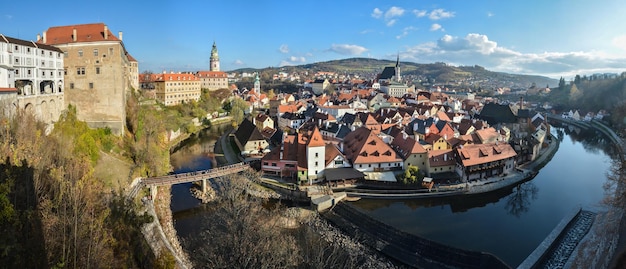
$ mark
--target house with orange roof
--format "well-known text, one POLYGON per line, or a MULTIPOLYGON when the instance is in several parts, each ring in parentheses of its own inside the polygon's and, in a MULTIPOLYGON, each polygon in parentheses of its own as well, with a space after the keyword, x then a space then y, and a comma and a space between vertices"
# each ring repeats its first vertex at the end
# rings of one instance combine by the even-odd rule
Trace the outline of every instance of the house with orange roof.
POLYGON ((427 151, 419 142, 412 138, 407 134, 403 131, 396 134, 391 144, 392 148, 401 156, 404 162, 403 165, 405 168, 411 165, 418 167, 420 171, 424 171, 427 175, 429 166, 428 163, 428 155, 427 151))
MULTIPOLYGON (((172 106, 199 100, 201 93, 201 86, 200 79, 193 74, 185 73, 164 73, 158 74, 152 74, 150 77, 154 86, 156 99, 166 106, 172 106)), ((145 79, 147 79, 147 74, 143 74, 139 77, 142 79, 141 84, 145 84, 145 79)))
POLYGON ((503 138, 503 137, 495 128, 491 127, 479 130, 476 130, 474 133, 476 138, 479 138, 473 143, 480 144, 490 144, 498 142, 506 142, 503 138))
POLYGON ((347 135, 346 136, 340 146, 343 153, 355 169, 362 172, 383 172, 403 169, 403 161, 391 147, 387 144, 371 130, 364 127, 360 127, 347 135))
POLYGON ((86 122, 91 127, 109 127, 115 134, 123 134, 126 120, 126 97, 134 86, 138 85, 138 74, 133 74, 138 68, 134 60, 127 50, 123 42, 122 31, 116 37, 104 23, 85 24, 49 27, 36 42, 40 44, 51 45, 60 49, 63 53, 65 74, 64 79, 65 103, 76 106, 78 118, 86 122))
POLYGON ((513 172, 516 164, 515 159, 517 154, 513 148, 508 143, 500 143, 496 144, 467 144, 460 148, 455 149, 456 153, 455 156, 457 164, 456 171, 464 182, 507 174, 513 172))
POLYGON ((449 178, 457 175, 451 175, 457 172, 455 171, 456 165, 456 161, 454 155, 454 151, 451 149, 443 149, 441 150, 432 150, 428 151, 428 164, 427 175, 434 178, 442 177, 449 178))
POLYGON ((202 89, 207 89, 210 91, 214 91, 220 89, 228 89, 228 76, 225 72, 219 71, 197 71, 194 75, 200 79, 202 89))
MULTIPOLYGON (((261 170, 267 174, 290 178, 300 184, 312 184, 323 180, 324 172, 328 161, 326 157, 327 148, 325 142, 316 126, 313 130, 296 133, 289 135, 285 134, 282 146, 274 148, 261 159, 261 170)), ((335 155, 330 160, 340 159, 335 155)), ((335 167, 334 163, 331 167, 335 167)))
POLYGON ((452 147, 445 137, 442 136, 437 134, 432 134, 427 136, 424 140, 424 142, 428 145, 430 145, 431 150, 444 150, 451 149, 452 147))

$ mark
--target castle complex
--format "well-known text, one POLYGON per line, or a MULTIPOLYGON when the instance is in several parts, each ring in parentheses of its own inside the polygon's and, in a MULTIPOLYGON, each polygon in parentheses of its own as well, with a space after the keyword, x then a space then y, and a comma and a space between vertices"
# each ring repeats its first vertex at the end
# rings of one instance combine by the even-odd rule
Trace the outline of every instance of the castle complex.
POLYGON ((63 66, 65 77, 65 103, 76 106, 79 119, 85 121, 91 128, 108 127, 116 134, 123 134, 125 123, 126 113, 125 109, 127 97, 133 87, 138 88, 138 63, 127 51, 122 41, 122 31, 116 36, 102 23, 51 27, 40 36, 38 36, 37 45, 51 45, 58 48, 63 56, 63 66))
POLYGON ((22 109, 33 113, 36 117, 44 122, 49 123, 56 121, 65 106, 63 94, 64 80, 63 69, 64 63, 63 52, 55 47, 24 40, 8 37, 0 34, 0 101, 5 115, 10 115, 18 109, 22 109))
POLYGON ((210 56, 210 71, 199 71, 195 74, 201 81, 201 88, 211 90, 211 91, 219 89, 228 89, 228 78, 225 72, 220 71, 220 62, 217 47, 214 41, 212 48, 210 56))

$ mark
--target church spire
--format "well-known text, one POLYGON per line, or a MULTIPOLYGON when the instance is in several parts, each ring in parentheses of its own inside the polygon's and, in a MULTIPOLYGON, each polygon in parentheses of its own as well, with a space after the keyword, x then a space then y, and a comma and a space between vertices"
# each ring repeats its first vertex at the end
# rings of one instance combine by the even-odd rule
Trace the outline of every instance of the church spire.
POLYGON ((399 52, 398 52, 396 64, 395 69, 395 76, 397 81, 400 82, 401 82, 401 73, 399 63, 399 52))
POLYGON ((214 40, 213 44, 210 57, 210 71, 220 71, 220 65, 218 52, 217 47, 215 42, 214 40))

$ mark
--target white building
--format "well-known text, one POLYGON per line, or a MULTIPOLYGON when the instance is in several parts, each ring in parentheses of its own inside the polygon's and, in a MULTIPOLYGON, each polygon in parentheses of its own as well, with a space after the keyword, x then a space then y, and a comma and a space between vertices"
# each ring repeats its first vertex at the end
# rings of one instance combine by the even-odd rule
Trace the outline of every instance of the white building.
POLYGON ((53 46, 33 42, 9 37, 0 34, 0 88, 15 88, 17 92, 17 99, 12 103, 13 109, 24 109, 33 113, 41 120, 47 123, 51 123, 57 120, 61 112, 65 107, 63 88, 64 84, 64 68, 63 51, 53 46))

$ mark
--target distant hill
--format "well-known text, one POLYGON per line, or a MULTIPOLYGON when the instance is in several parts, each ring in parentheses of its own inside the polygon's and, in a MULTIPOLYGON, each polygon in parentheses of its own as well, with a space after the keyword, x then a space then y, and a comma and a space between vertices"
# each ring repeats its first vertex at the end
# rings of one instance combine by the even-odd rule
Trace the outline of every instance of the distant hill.
MULTIPOLYGON (((523 75, 489 71, 480 66, 454 66, 443 63, 420 64, 411 62, 401 62, 400 63, 403 78, 416 84, 427 82, 439 84, 465 86, 470 85, 479 86, 484 88, 507 87, 514 89, 522 89, 530 87, 533 83, 538 87, 544 87, 548 85, 551 87, 557 86, 558 80, 542 76, 523 75)), ((291 73, 295 72, 301 74, 308 71, 309 76, 313 76, 317 72, 321 71, 334 72, 340 74, 351 75, 356 74, 363 78, 373 78, 387 66, 394 66, 396 62, 388 60, 382 60, 367 58, 348 58, 350 59, 335 60, 295 66, 273 67, 261 69, 253 69, 249 68, 233 70, 233 72, 258 72, 262 74, 275 73, 279 71, 291 73)))

